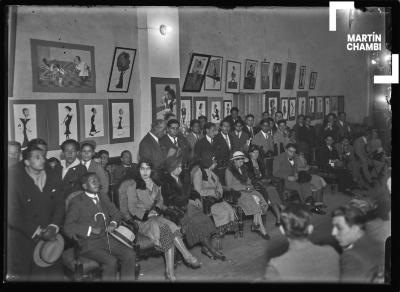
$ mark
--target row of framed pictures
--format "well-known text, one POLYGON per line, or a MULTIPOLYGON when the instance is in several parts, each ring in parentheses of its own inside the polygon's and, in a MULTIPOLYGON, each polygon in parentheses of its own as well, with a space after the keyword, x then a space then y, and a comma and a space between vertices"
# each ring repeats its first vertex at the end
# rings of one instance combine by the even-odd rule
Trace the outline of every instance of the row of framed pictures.
POLYGON ((23 148, 24 148, 29 140, 39 137, 45 139, 48 144, 49 150, 58 150, 60 144, 67 139, 74 139, 78 141, 90 140, 95 141, 97 145, 119 143, 133 141, 134 137, 133 100, 117 99, 106 100, 18 100, 9 102, 11 129, 11 139, 20 142, 23 148))
MULTIPOLYGON (((182 90, 182 92, 200 92, 204 82, 204 90, 218 91, 222 90, 223 58, 224 57, 193 53, 189 65, 182 90)), ((281 89, 282 69, 282 63, 273 63, 273 65, 269 62, 261 62, 261 82, 260 86, 261 90, 268 89, 281 89)), ((240 91, 241 71, 241 62, 226 60, 225 83, 225 91, 228 93, 237 93, 240 91)), ((259 62, 255 60, 246 59, 245 64, 243 82, 243 89, 248 89, 252 90, 256 89, 256 81, 258 74, 258 66, 259 62)), ((293 89, 296 73, 297 64, 288 61, 286 69, 286 77, 283 89, 293 89)), ((299 70, 298 89, 305 89, 306 77, 306 66, 300 66, 299 70)), ((317 78, 317 72, 310 72, 309 89, 315 89, 317 78)))

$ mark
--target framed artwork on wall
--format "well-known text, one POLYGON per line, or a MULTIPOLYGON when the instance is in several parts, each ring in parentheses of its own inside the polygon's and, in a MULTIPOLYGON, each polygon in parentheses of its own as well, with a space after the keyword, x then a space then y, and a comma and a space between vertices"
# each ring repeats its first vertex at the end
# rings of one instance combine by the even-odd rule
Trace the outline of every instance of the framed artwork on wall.
POLYGON ((187 96, 181 97, 180 116, 180 124, 182 125, 186 125, 189 130, 190 127, 190 122, 192 119, 192 98, 187 96))
POLYGON ((210 61, 208 66, 204 84, 204 90, 215 91, 220 91, 221 89, 222 79, 222 75, 223 57, 215 56, 211 56, 210 61))
POLYGON ((265 111, 267 111, 272 118, 273 118, 276 112, 277 111, 278 111, 279 104, 280 92, 278 91, 268 91, 264 93, 265 99, 265 111))
POLYGON ((261 62, 261 89, 269 89, 270 87, 270 62, 261 62))
POLYGON ((282 112, 284 121, 285 120, 288 120, 289 116, 289 99, 287 98, 281 98, 280 101, 280 111, 282 112))
POLYGON ((298 88, 300 89, 304 89, 305 87, 306 70, 306 66, 300 66, 299 77, 299 81, 298 88))
POLYGON ((339 112, 343 112, 345 111, 344 96, 338 96, 338 110, 339 112))
POLYGON ((257 77, 258 61, 247 59, 246 59, 245 63, 244 82, 244 89, 255 89, 256 79, 257 77))
POLYGON ((107 90, 107 92, 128 92, 134 64, 136 53, 136 49, 128 48, 116 47, 114 51, 113 61, 112 62, 109 80, 107 90))
POLYGON ((120 143, 134 141, 134 128, 133 105, 133 99, 112 99, 108 100, 109 104, 109 130, 110 144, 120 143))
POLYGON ((183 87, 181 92, 200 92, 204 80, 206 75, 207 70, 211 56, 209 55, 193 53, 189 64, 188 71, 186 75, 183 87))
POLYGON ((66 43, 31 39, 32 73, 33 86, 32 87, 33 92, 55 92, 78 93, 96 93, 96 87, 95 57, 94 46, 83 45, 66 43))
POLYGON ((228 117, 226 116, 230 115, 230 111, 232 107, 232 100, 224 100, 223 103, 223 118, 228 117))
POLYGON ((317 72, 311 72, 309 85, 309 89, 315 89, 317 78, 317 72))
POLYGON ((201 116, 209 117, 208 116, 208 108, 207 97, 193 97, 192 101, 193 103, 193 111, 192 113, 193 119, 197 119, 201 116))
POLYGON ((151 83, 152 105, 152 120, 154 121, 157 119, 164 119, 166 113, 173 113, 179 121, 180 105, 179 78, 165 78, 151 77, 151 83))
POLYGON ((273 74, 272 89, 280 89, 281 82, 282 68, 282 64, 280 63, 274 63, 273 68, 273 74))
POLYGON ((240 81, 241 67, 241 63, 233 61, 227 61, 226 64, 226 80, 225 84, 226 86, 226 90, 224 90, 228 93, 238 93, 240 90, 240 81))
POLYGON ((294 82, 295 78, 296 68, 296 63, 294 63, 288 62, 287 65, 286 75, 285 84, 285 89, 293 89, 294 82))
POLYGON ((330 112, 336 114, 334 115, 338 115, 338 96, 331 96, 330 105, 330 112))
POLYGON ((306 115, 308 111, 308 92, 306 91, 297 91, 297 116, 300 115, 306 115))
POLYGON ((329 96, 325 96, 324 99, 324 117, 326 117, 331 111, 330 102, 330 98, 329 96))
POLYGON ((84 99, 79 101, 80 117, 80 141, 86 140, 90 140, 95 141, 96 145, 108 144, 109 140, 108 117, 108 101, 103 99, 93 100, 84 99))
POLYGON ((316 100, 316 106, 315 119, 323 119, 324 115, 324 98, 322 97, 317 97, 316 100))
POLYGON ((295 120, 296 118, 296 98, 289 98, 289 120, 295 120))
POLYGON ((208 103, 209 103, 210 108, 209 110, 208 121, 218 124, 222 121, 223 117, 223 111, 222 113, 223 105, 223 98, 221 97, 209 97, 208 103))
POLYGON ((33 102, 27 103, 20 101, 12 104, 10 114, 12 113, 12 118, 9 120, 12 121, 12 129, 11 131, 14 135, 12 139, 20 143, 22 149, 26 148, 29 141, 34 138, 40 137, 38 134, 37 108, 37 104, 33 102))
POLYGON ((316 103, 316 97, 309 97, 309 107, 308 114, 311 118, 311 120, 315 119, 316 103))

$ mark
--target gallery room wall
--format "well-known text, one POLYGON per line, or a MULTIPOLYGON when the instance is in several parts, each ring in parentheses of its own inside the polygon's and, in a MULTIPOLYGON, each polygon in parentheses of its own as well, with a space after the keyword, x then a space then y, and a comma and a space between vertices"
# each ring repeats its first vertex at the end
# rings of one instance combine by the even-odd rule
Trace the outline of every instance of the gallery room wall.
MULTIPOLYGON (((224 60, 221 91, 202 91, 198 93, 186 92, 181 95, 194 96, 217 96, 232 100, 232 93, 225 93, 225 80, 226 60, 239 61, 242 65, 240 85, 242 92, 263 92, 260 88, 260 62, 257 69, 256 90, 243 90, 244 59, 282 63, 283 67, 280 93, 280 97, 295 97, 298 86, 299 67, 303 65, 307 66, 307 71, 305 88, 310 96, 345 95, 345 108, 348 113, 348 119, 353 122, 360 122, 369 112, 369 67, 365 52, 350 52, 346 50, 347 33, 383 33, 384 25, 383 15, 357 12, 351 30, 349 30, 348 11, 338 11, 336 32, 329 32, 329 17, 328 8, 283 8, 276 7, 272 8, 225 9, 205 8, 196 9, 186 8, 179 9, 180 27, 181 84, 183 84, 189 64, 191 52, 222 56, 224 60), (287 62, 293 62, 297 64, 293 91, 283 89, 287 62), (308 90, 310 71, 318 72, 317 82, 314 90, 308 90)), ((293 122, 287 124, 292 127, 293 122)))

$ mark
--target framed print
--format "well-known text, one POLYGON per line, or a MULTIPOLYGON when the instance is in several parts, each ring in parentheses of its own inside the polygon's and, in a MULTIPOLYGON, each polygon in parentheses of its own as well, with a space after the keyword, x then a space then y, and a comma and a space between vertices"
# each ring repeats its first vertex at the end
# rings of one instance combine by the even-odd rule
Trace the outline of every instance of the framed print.
POLYGON ((344 96, 338 96, 338 111, 340 112, 344 112, 345 110, 344 100, 344 96))
POLYGON ((58 102, 58 119, 59 125, 58 123, 59 145, 61 145, 66 139, 73 139, 79 141, 78 128, 78 122, 77 102, 58 102))
POLYGON ((289 98, 289 120, 295 120, 296 118, 296 98, 289 98))
POLYGON ((317 97, 316 100, 316 106, 315 119, 323 119, 324 113, 324 101, 323 97, 317 97))
POLYGON ((294 82, 296 70, 296 63, 294 63, 288 62, 287 65, 286 75, 285 84, 285 89, 293 89, 294 82))
POLYGON ((316 108, 315 103, 316 105, 316 98, 314 97, 309 97, 309 101, 308 114, 311 118, 313 120, 315 116, 315 112, 316 108))
POLYGON ((96 93, 95 55, 94 46, 83 45, 31 39, 31 44, 33 92, 55 92, 78 93, 96 93))
POLYGON ((331 96, 330 103, 330 112, 336 114, 334 115, 338 115, 338 97, 336 96, 331 96))
POLYGON ((282 68, 282 64, 280 63, 274 63, 273 68, 273 74, 272 89, 280 89, 281 81, 282 68))
POLYGON ((151 83, 152 105, 152 118, 154 122, 157 119, 164 119, 166 113, 173 113, 179 121, 180 117, 179 118, 180 109, 180 105, 179 78, 165 78, 151 77, 151 83))
POLYGON ((306 70, 306 66, 300 66, 299 77, 299 81, 298 88, 300 89, 304 89, 305 87, 306 70))
POLYGON ((96 142, 96 146, 97 145, 109 144, 108 117, 108 101, 103 99, 95 100, 91 100, 85 99, 83 100, 79 100, 80 120, 80 141, 87 140, 92 140, 96 142))
POLYGON ((324 99, 324 116, 326 116, 331 112, 330 103, 330 98, 329 96, 325 96, 324 99))
POLYGON ((182 125, 186 125, 188 128, 189 130, 190 126, 190 122, 192 119, 192 98, 190 97, 188 97, 184 96, 186 97, 181 97, 180 116, 180 124, 182 125))
POLYGON ((108 83, 107 92, 128 92, 134 64, 136 53, 136 49, 117 47, 115 47, 114 54, 110 72, 109 82, 108 83))
POLYGON ((13 104, 13 114, 14 136, 14 140, 20 143, 22 149, 26 148, 29 141, 30 140, 38 137, 37 118, 37 105, 32 103, 33 104, 27 104, 13 104))
POLYGON ((208 66, 204 84, 204 88, 205 90, 216 91, 220 91, 221 89, 222 77, 222 72, 223 58, 221 57, 215 56, 211 56, 210 61, 208 66))
POLYGON ((289 99, 287 98, 281 98, 280 101, 280 111, 282 112, 284 121, 285 120, 288 120, 289 116, 289 99))
POLYGON ((198 119, 201 115, 202 116, 208 117, 207 98, 208 97, 193 97, 192 102, 193 100, 193 117, 194 119, 198 119))
POLYGON ((225 85, 226 83, 226 90, 224 90, 228 93, 238 93, 240 90, 240 81, 241 67, 241 63, 232 61, 227 61, 226 64, 226 80, 225 85))
POLYGON ((277 110, 278 112, 279 103, 279 99, 280 95, 279 91, 268 91, 264 93, 265 99, 265 104, 266 106, 265 111, 267 111, 272 118, 273 118, 276 112, 277 110))
POLYGON ((297 116, 300 115, 306 115, 308 111, 308 92, 306 91, 298 91, 297 94, 297 116))
POLYGON ((200 92, 207 70, 211 56, 202 54, 193 53, 190 61, 188 71, 186 75, 183 87, 181 92, 200 92))
POLYGON ((222 105, 223 101, 222 97, 210 97, 208 101, 210 107, 209 112, 208 119, 210 122, 219 124, 222 120, 223 118, 222 105))
POLYGON ((109 102, 109 128, 110 144, 134 141, 134 132, 133 103, 133 99, 110 99, 109 102))
POLYGON ((317 72, 311 72, 309 85, 309 89, 315 89, 317 77, 317 72))
POLYGON ((258 61, 246 59, 245 64, 245 68, 244 85, 243 89, 255 89, 256 78, 257 76, 257 71, 258 61))
POLYGON ((224 100, 223 103, 223 118, 224 118, 230 115, 230 111, 232 107, 232 101, 230 100, 224 100))
POLYGON ((269 89, 270 87, 270 62, 261 62, 261 89, 269 89))

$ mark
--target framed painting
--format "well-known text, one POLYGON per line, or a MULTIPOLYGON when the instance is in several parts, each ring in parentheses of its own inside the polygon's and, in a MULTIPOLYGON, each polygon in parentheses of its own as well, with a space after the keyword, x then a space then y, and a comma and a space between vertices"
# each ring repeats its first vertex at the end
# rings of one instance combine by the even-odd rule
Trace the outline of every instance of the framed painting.
POLYGON ((246 89, 255 89, 256 78, 257 78, 258 61, 247 59, 246 58, 245 65, 244 85, 243 88, 246 89))
POLYGON ((282 112, 284 121, 289 119, 289 99, 287 98, 281 98, 280 101, 280 111, 282 112))
POLYGON ((228 93, 238 93, 240 90, 240 81, 241 67, 241 63, 233 61, 227 61, 226 64, 226 80, 225 84, 226 86, 226 90, 224 90, 228 93))
POLYGON ((267 111, 272 119, 278 110, 279 106, 280 92, 278 91, 268 91, 264 93, 265 99, 265 111, 267 111))
POLYGON ((323 119, 324 113, 324 101, 323 97, 317 97, 316 100, 316 104, 315 119, 323 119))
POLYGON ((306 70, 306 66, 300 66, 299 76, 299 80, 298 87, 300 89, 304 89, 305 87, 306 70))
POLYGON ((180 119, 179 115, 180 111, 180 105, 179 78, 165 78, 151 77, 151 83, 152 105, 152 118, 154 122, 157 119, 164 119, 166 113, 173 113, 178 120, 180 119))
POLYGON ((288 116, 289 114, 289 120, 295 120, 296 118, 296 98, 289 98, 289 111, 288 116))
POLYGON ((221 91, 222 75, 223 57, 215 56, 211 56, 210 61, 208 66, 204 84, 204 90, 215 91, 221 91))
POLYGON ((133 99, 112 99, 107 102, 109 102, 109 130, 110 144, 129 142, 134 141, 134 128, 133 105, 133 99))
POLYGON ((108 104, 107 100, 102 99, 96 100, 91 100, 86 99, 82 100, 79 100, 80 118, 80 141, 87 140, 91 140, 95 141, 96 145, 101 145, 109 143, 108 118, 108 104))
POLYGON ((31 44, 33 92, 55 92, 78 93, 96 93, 96 88, 95 55, 94 46, 83 45, 31 39, 31 44))
POLYGON ((338 110, 339 112, 343 112, 345 111, 344 96, 338 96, 338 110))
POLYGON ((190 61, 188 71, 186 75, 183 87, 181 92, 200 92, 204 80, 206 75, 207 70, 211 56, 202 54, 193 53, 190 61))
POLYGON ((207 97, 193 97, 192 101, 193 103, 193 111, 192 115, 194 119, 198 119, 201 115, 202 116, 208 117, 208 110, 207 97))
POLYGON ((324 116, 326 117, 331 111, 330 102, 330 98, 329 96, 325 96, 324 99, 324 116))
POLYGON ((280 63, 274 63, 273 68, 273 76, 272 85, 272 89, 280 89, 281 82, 282 68, 282 64, 280 63))
POLYGON ((296 63, 294 63, 288 62, 287 65, 286 75, 285 84, 285 89, 293 89, 294 82, 295 78, 296 68, 296 63))
POLYGON ((270 87, 270 62, 261 62, 261 89, 269 89, 270 87))
POLYGON ((192 98, 187 96, 183 97, 182 95, 181 99, 180 114, 180 124, 182 125, 186 125, 189 130, 190 127, 190 122, 192 119, 192 98))
POLYGON ((336 114, 334 115, 338 115, 338 96, 331 96, 330 105, 330 112, 336 114))
POLYGON ((300 115, 306 115, 308 111, 308 92, 306 91, 298 91, 297 94, 297 116, 300 115))
POLYGON ((110 72, 109 82, 108 83, 107 92, 128 92, 134 64, 135 60, 136 53, 136 49, 116 47, 114 51, 114 54, 110 72))
POLYGON ((210 108, 208 118, 209 116, 208 121, 218 124, 222 121, 223 117, 222 107, 223 99, 222 97, 209 97, 208 103, 209 103, 210 108))
POLYGON ((317 78, 317 72, 311 72, 309 85, 309 89, 315 89, 317 78))
POLYGON ((316 105, 315 107, 316 101, 316 97, 309 97, 309 101, 308 114, 311 118, 312 121, 315 117, 316 105))
POLYGON ((223 118, 224 118, 230 115, 230 111, 232 107, 232 100, 224 100, 223 103, 223 118))

